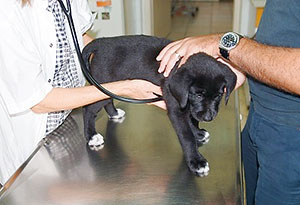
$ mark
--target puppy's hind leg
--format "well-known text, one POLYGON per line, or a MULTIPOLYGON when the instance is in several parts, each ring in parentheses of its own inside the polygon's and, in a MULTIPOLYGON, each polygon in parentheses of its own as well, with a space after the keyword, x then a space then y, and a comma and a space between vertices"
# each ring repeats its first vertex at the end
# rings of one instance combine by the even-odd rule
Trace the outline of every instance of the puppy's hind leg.
POLYGON ((107 104, 106 104, 104 108, 105 108, 106 111, 109 116, 109 119, 115 122, 122 123, 124 121, 125 117, 125 111, 122 111, 124 110, 118 108, 116 109, 113 103, 113 100, 112 100, 107 104))
POLYGON ((210 139, 210 134, 204 129, 199 129, 198 125, 198 121, 193 118, 191 118, 190 124, 193 134, 194 134, 197 145, 199 147, 203 145, 208 143, 210 139))
POLYGON ((88 142, 88 144, 91 150, 93 150, 97 151, 103 148, 104 146, 104 139, 102 135, 96 132, 95 125, 95 120, 97 116, 97 113, 102 109, 105 104, 109 103, 109 100, 104 100, 93 104, 83 107, 83 111, 84 129, 84 134, 88 142))

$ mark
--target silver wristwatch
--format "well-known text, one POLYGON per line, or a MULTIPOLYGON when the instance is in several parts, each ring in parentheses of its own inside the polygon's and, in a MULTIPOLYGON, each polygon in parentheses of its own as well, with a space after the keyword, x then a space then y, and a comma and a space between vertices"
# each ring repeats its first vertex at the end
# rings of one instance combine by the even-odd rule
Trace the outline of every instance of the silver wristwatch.
POLYGON ((241 38, 243 38, 243 36, 237 33, 233 32, 226 32, 222 37, 219 43, 220 54, 224 57, 224 58, 229 60, 229 53, 231 50, 237 46, 241 38))

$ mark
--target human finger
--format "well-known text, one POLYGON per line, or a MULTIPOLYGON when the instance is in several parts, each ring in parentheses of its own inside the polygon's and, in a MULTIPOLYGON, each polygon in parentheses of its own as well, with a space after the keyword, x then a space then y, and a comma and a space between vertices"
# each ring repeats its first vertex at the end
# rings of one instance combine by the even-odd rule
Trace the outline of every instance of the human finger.
MULTIPOLYGON (((162 95, 162 91, 161 87, 154 84, 148 81, 146 81, 146 83, 148 87, 146 92, 147 92, 148 98, 154 98, 161 97, 162 95)), ((154 105, 165 110, 166 110, 166 105, 164 101, 165 100, 160 100, 160 101, 149 103, 147 104, 152 105, 154 105)))
POLYGON ((177 66, 180 67, 184 64, 185 64, 188 59, 192 54, 185 54, 182 58, 179 65, 177 66))
POLYGON ((152 102, 154 103, 149 103, 149 105, 153 105, 165 110, 167 109, 165 101, 161 100, 162 101, 152 102))
POLYGON ((159 54, 156 58, 157 61, 159 61, 163 59, 163 58, 170 48, 171 48, 175 45, 180 43, 182 40, 177 40, 179 41, 175 41, 170 43, 161 50, 159 54))
POLYGON ((155 97, 159 96, 162 96, 162 91, 161 87, 154 84, 150 82, 149 82, 151 87, 149 89, 152 95, 157 96, 155 97))
MULTIPOLYGON (((176 41, 178 42, 175 42, 171 45, 169 44, 164 52, 163 56, 161 56, 160 60, 161 60, 159 69, 158 70, 159 73, 161 73, 165 71, 166 67, 167 67, 170 60, 178 48, 180 47, 181 41, 176 41)), ((175 64, 177 62, 176 60, 175 64)))
POLYGON ((172 53, 167 64, 165 67, 164 74, 165 77, 168 77, 171 71, 175 66, 178 61, 182 59, 183 55, 180 54, 179 51, 175 51, 173 54, 172 53))

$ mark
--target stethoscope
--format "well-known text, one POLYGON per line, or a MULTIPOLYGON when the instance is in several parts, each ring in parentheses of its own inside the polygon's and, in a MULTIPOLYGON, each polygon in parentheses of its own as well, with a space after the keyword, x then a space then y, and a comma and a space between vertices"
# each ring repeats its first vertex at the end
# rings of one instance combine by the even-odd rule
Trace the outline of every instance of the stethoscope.
POLYGON ((90 84, 94 85, 97 88, 102 92, 114 99, 116 99, 120 101, 132 103, 139 103, 139 104, 143 103, 147 103, 156 102, 162 100, 162 97, 154 93, 154 94, 158 96, 157 98, 147 99, 134 99, 121 96, 115 94, 106 89, 97 82, 90 73, 83 60, 78 41, 75 29, 74 23, 72 18, 70 0, 66 0, 67 5, 67 9, 62 1, 63 0, 57 0, 59 3, 63 11, 67 18, 69 24, 72 37, 77 55, 78 57, 82 72, 90 84))

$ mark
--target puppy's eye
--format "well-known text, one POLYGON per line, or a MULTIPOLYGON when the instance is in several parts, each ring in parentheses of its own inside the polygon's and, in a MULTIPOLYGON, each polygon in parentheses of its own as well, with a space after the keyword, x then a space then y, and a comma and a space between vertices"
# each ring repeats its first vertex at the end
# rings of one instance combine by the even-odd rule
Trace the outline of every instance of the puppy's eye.
POLYGON ((207 93, 206 92, 205 90, 201 90, 203 91, 197 92, 197 95, 202 96, 203 96, 207 93))
POLYGON ((203 92, 200 92, 202 93, 197 93, 196 96, 198 99, 202 99, 205 98, 205 94, 207 93, 203 92))

